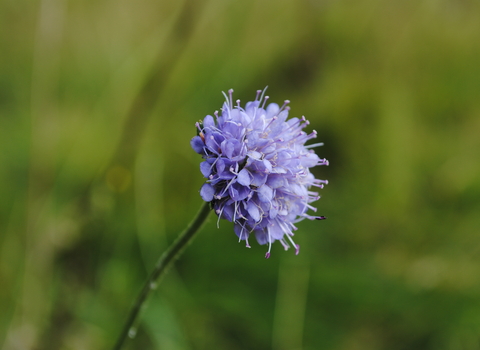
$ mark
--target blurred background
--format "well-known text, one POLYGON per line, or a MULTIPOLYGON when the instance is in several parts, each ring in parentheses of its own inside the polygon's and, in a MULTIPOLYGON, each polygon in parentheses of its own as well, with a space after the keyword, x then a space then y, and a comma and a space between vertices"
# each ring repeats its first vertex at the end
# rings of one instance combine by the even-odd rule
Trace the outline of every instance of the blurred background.
POLYGON ((2 0, 0 8, 0 346, 1 350, 111 349, 136 294, 161 253, 193 217, 202 203, 198 191, 204 180, 199 171, 200 157, 190 149, 189 140, 196 134, 194 123, 222 107, 222 92, 232 88, 243 103, 254 99, 256 89, 267 88, 271 101, 280 103, 289 98, 293 118, 305 115, 325 146, 317 149, 319 156, 328 158, 331 166, 314 169, 316 177, 330 180, 316 206, 329 220, 300 223, 295 240, 303 247, 299 256, 275 243, 270 260, 264 260, 266 248, 253 242, 251 250, 238 242, 230 222, 222 222, 218 230, 214 215, 155 292, 142 316, 135 339, 129 340, 125 349, 334 350, 467 350, 480 348, 480 3, 467 0, 282 0, 116 1, 2 0))

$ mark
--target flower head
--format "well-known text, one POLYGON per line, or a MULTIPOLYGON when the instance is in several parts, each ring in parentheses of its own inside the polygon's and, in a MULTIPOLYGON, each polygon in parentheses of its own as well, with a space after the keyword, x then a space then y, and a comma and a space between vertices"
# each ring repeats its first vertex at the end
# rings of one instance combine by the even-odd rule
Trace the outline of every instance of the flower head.
POLYGON ((250 235, 254 234, 259 244, 269 244, 266 259, 270 256, 271 246, 274 241, 280 241, 286 251, 292 244, 298 255, 299 247, 292 239, 293 233, 296 229, 295 223, 305 219, 326 219, 322 216, 314 216, 307 214, 308 209, 317 211, 310 203, 320 198, 317 192, 309 191, 310 187, 322 188, 328 181, 315 179, 309 168, 319 165, 328 165, 328 161, 317 156, 311 148, 322 145, 321 143, 304 146, 307 141, 316 137, 316 131, 308 134, 302 130, 310 123, 303 117, 287 119, 289 111, 288 100, 281 107, 275 103, 266 104, 269 96, 264 96, 265 91, 258 90, 255 100, 247 103, 243 109, 238 99, 234 106, 232 95, 234 90, 230 90, 219 116, 217 111, 213 116, 207 115, 202 122, 197 123, 198 135, 191 140, 191 147, 205 159, 200 165, 200 170, 207 180, 201 188, 200 195, 206 202, 210 202, 218 217, 233 222, 235 234, 249 246, 248 240, 250 235))

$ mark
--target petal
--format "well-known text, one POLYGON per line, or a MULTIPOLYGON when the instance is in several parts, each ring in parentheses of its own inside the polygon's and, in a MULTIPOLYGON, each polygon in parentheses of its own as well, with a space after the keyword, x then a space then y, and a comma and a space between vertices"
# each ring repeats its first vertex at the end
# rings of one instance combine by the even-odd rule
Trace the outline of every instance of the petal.
POLYGON ((264 186, 259 187, 257 191, 258 191, 258 198, 263 202, 268 202, 272 200, 273 198, 273 189, 266 185, 262 185, 264 186))
POLYGON ((273 239, 278 240, 282 239, 285 233, 284 232, 280 225, 279 225, 277 220, 273 220, 272 223, 272 224, 269 228, 270 230, 270 234, 273 239))
POLYGON ((252 174, 253 178, 251 182, 251 185, 258 187, 259 187, 265 184, 266 181, 268 176, 267 174, 258 172, 255 172, 252 174))
POLYGON ((277 122, 283 122, 287 119, 288 115, 288 109, 284 109, 283 111, 279 113, 277 122))
POLYGON ((200 190, 200 194, 203 200, 207 202, 211 202, 215 193, 215 188, 208 183, 204 183, 200 190))
POLYGON ((201 172, 205 178, 209 178, 208 177, 211 173, 212 168, 210 163, 206 161, 205 161, 201 163, 200 164, 200 168, 201 172))
POLYGON ((246 104, 245 111, 250 115, 255 115, 256 110, 258 107, 260 103, 260 101, 256 101, 258 100, 254 101, 248 102, 246 104))
POLYGON ((205 143, 204 142, 200 136, 196 136, 192 138, 190 142, 191 146, 195 152, 200 153, 198 154, 203 154, 204 152, 205 143))
POLYGON ((237 180, 238 183, 244 186, 248 186, 251 184, 253 177, 245 168, 238 173, 237 180))
POLYGON ((258 243, 261 245, 263 245, 267 243, 268 241, 268 234, 263 230, 255 230, 254 232, 258 243))
POLYGON ((251 191, 252 190, 247 187, 241 186, 240 184, 236 183, 232 185, 227 189, 232 200, 237 201, 241 201, 247 198, 251 191))
POLYGON ((260 153, 256 151, 250 150, 252 151, 248 151, 247 156, 248 154, 248 157, 253 159, 256 160, 261 160, 261 155, 262 157, 261 153, 260 153))
POLYGON ((287 173, 286 169, 282 167, 278 166, 274 167, 273 166, 272 173, 273 174, 283 174, 287 173))
POLYGON ((278 114, 278 112, 280 109, 278 104, 275 103, 271 103, 267 106, 266 111, 268 120, 269 119, 273 117, 278 114))
POLYGON ((239 224, 235 224, 234 226, 234 230, 235 234, 239 237, 240 240, 244 240, 248 239, 248 232, 243 226, 239 224))
POLYGON ((278 188, 284 186, 285 182, 285 180, 284 176, 274 174, 270 174, 272 175, 269 175, 266 183, 272 188, 278 188))
POLYGON ((247 204, 247 210, 249 214, 255 222, 259 222, 261 218, 259 209, 258 208, 253 201, 249 201, 247 204))
POLYGON ((229 158, 232 158, 236 149, 236 145, 235 142, 228 140, 230 141, 226 141, 222 142, 221 146, 222 152, 225 155, 229 158))
POLYGON ((220 144, 224 141, 225 137, 221 134, 217 132, 213 132, 215 133, 209 133, 205 135, 205 143, 209 150, 217 154, 221 152, 220 148, 220 144))
POLYGON ((208 115, 204 118, 203 123, 204 128, 214 127, 215 125, 214 118, 210 115, 208 115))
POLYGON ((223 159, 221 158, 219 158, 216 164, 216 169, 218 174, 220 174, 224 171, 226 166, 225 167, 225 163, 223 159))
POLYGON ((301 164, 305 167, 306 167, 310 168, 315 166, 319 163, 320 159, 319 158, 316 154, 312 152, 308 152, 308 153, 304 155, 301 159, 301 164))
POLYGON ((266 159, 263 160, 263 164, 265 167, 265 172, 270 173, 272 172, 272 165, 270 161, 266 159))
POLYGON ((234 208, 233 205, 225 205, 222 212, 222 216, 225 220, 226 219, 231 222, 233 221, 234 208))
POLYGON ((274 219, 278 214, 278 208, 277 208, 274 206, 273 205, 270 209, 269 213, 269 217, 270 219, 274 219))

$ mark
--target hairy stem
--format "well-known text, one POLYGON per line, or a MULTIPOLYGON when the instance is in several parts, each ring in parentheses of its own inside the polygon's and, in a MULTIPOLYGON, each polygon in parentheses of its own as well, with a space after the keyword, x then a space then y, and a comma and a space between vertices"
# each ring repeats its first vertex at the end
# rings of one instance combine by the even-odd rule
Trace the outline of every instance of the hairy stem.
POLYGON ((115 345, 112 349, 115 350, 120 350, 125 342, 126 339, 136 323, 140 312, 150 294, 156 287, 158 282, 172 264, 180 255, 184 249, 192 240, 203 224, 206 220, 210 212, 210 204, 205 202, 195 218, 190 224, 177 238, 174 242, 162 255, 159 259, 154 269, 146 281, 134 304, 131 309, 127 319, 115 345))

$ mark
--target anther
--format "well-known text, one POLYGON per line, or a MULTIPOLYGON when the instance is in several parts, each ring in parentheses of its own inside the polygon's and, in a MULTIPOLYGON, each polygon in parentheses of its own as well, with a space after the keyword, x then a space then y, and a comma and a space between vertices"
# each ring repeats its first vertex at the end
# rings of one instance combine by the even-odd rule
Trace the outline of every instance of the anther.
POLYGON ((269 96, 265 96, 263 102, 262 106, 260 107, 263 108, 264 108, 266 103, 269 98, 269 96))

